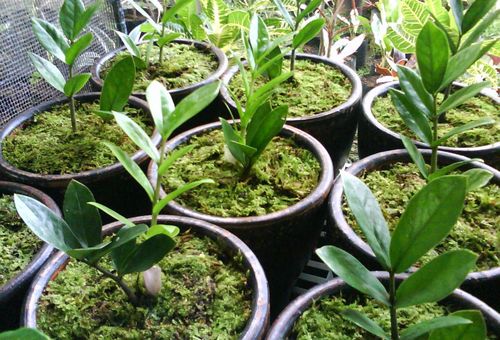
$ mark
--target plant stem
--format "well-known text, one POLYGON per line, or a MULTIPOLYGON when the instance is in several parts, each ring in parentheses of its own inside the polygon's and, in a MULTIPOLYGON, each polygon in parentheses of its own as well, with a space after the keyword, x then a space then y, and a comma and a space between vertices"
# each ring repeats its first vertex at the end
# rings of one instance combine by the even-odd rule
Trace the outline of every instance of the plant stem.
MULTIPOLYGON (((164 45, 162 45, 160 46, 159 57, 158 61, 160 65, 162 64, 163 56, 163 49, 164 45)), ((163 37, 165 33, 165 25, 166 24, 162 23, 162 28, 161 37, 163 37)))
MULTIPOLYGON (((77 128, 76 127, 76 114, 75 105, 74 96, 73 94, 69 96, 69 105, 70 109, 71 119, 72 132, 75 133, 76 133, 77 128)), ((69 65, 69 78, 70 80, 73 76, 73 65, 69 65)))
POLYGON ((136 306, 138 305, 138 299, 134 292, 125 283, 122 279, 122 278, 118 276, 103 268, 97 264, 91 264, 87 263, 97 270, 103 274, 104 276, 109 278, 115 281, 125 293, 132 304, 136 306))
POLYGON ((438 145, 435 145, 436 140, 437 142, 438 136, 438 125, 439 117, 437 114, 437 93, 434 97, 434 109, 432 121, 432 129, 433 127, 432 136, 432 141, 433 145, 431 147, 432 152, 431 155, 431 167, 430 172, 431 174, 435 172, 438 168, 438 145))
POLYGON ((390 274, 389 291, 390 307, 391 329, 391 339, 394 340, 399 340, 398 326, 397 321, 397 315, 395 303, 395 274, 391 270, 390 274))
MULTIPOLYGON (((297 8, 295 20, 294 37, 296 36, 299 26, 299 22, 297 19, 299 15, 300 11, 300 2, 301 1, 297 0, 296 3, 297 8)), ((296 55, 296 48, 293 48, 291 53, 290 60, 290 71, 292 72, 294 71, 296 55)))
MULTIPOLYGON (((159 173, 157 173, 156 184, 154 191, 154 194, 152 203, 152 207, 154 207, 159 200, 160 191, 161 187, 161 183, 160 179, 161 177, 159 173)), ((160 157, 159 164, 157 164, 159 170, 160 165, 163 163, 165 156, 165 151, 167 140, 167 138, 162 138, 161 144, 159 152, 160 152, 160 157)), ((159 213, 152 213, 151 223, 151 227, 157 224, 157 220, 159 213)))

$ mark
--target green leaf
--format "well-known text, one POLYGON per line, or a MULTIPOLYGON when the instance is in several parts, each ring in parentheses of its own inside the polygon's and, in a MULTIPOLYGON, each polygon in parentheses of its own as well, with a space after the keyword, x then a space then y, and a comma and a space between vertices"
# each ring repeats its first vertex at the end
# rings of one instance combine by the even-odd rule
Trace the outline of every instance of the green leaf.
POLYGON ((250 52, 252 56, 255 61, 268 49, 269 41, 269 35, 267 27, 264 21, 259 15, 255 13, 252 17, 251 20, 248 39, 251 47, 250 52))
POLYGON ((42 46, 50 53, 55 57, 66 63, 65 51, 70 47, 64 36, 55 26, 50 23, 40 19, 32 18, 32 28, 35 35, 39 41, 42 46))
MULTIPOLYGON (((220 119, 223 132, 224 136, 225 144, 235 159, 242 164, 243 167, 246 167, 250 162, 250 157, 247 156, 250 150, 245 150, 241 145, 242 140, 240 136, 236 132, 230 124, 223 118, 218 118, 220 119)), ((251 153, 251 157, 257 150, 253 148, 253 153, 251 153)))
POLYGON ((303 46, 317 35, 321 30, 325 23, 325 19, 319 18, 311 21, 302 28, 293 38, 292 45, 295 50, 303 46))
POLYGON ((484 17, 496 3, 496 0, 485 0, 481 1, 474 1, 469 8, 463 17, 463 20, 461 26, 463 35, 464 34, 474 27, 480 20, 484 18, 484 17))
POLYGON ((215 182, 210 179, 204 179, 191 182, 181 186, 172 192, 168 194, 162 199, 155 204, 153 208, 153 214, 159 214, 167 204, 185 192, 203 184, 214 184, 215 182))
POLYGON ((461 30, 462 25, 463 15, 463 7, 462 0, 449 0, 449 4, 457 27, 459 31, 459 33, 462 33, 462 28, 461 30))
POLYGON ((274 3, 280 12, 283 18, 288 25, 290 29, 294 30, 295 25, 293 20, 290 14, 281 0, 273 0, 274 3))
POLYGON ((195 145, 189 145, 178 149, 176 149, 169 154, 167 155, 166 160, 165 158, 163 162, 158 168, 158 174, 159 176, 163 176, 173 163, 178 159, 182 157, 192 151, 195 147, 195 145))
POLYGON ((320 4, 321 4, 322 0, 311 0, 308 4, 304 10, 300 11, 296 19, 296 23, 300 23, 303 19, 317 9, 320 4))
POLYGON ((437 329, 431 332, 428 340, 458 340, 481 339, 487 339, 487 331, 485 322, 480 311, 476 310, 460 310, 449 315, 452 316, 459 317, 470 320, 472 323, 468 324, 456 325, 452 327, 437 329))
POLYGON ((390 258, 393 270, 397 273, 404 272, 445 237, 446 237, 459 217, 463 207, 466 190, 466 178, 462 176, 445 176, 430 182, 411 198, 392 235, 390 250, 390 258))
POLYGON ((50 340, 50 338, 41 332, 35 329, 31 328, 20 328, 18 329, 4 332, 0 333, 0 340, 19 340, 23 339, 36 340, 50 340))
POLYGON ((161 20, 162 24, 164 24, 172 20, 175 14, 184 7, 192 2, 194 0, 177 0, 173 6, 164 12, 162 17, 161 20))
POLYGON ((383 339, 389 339, 389 336, 385 332, 379 325, 364 314, 358 311, 351 309, 343 309, 340 313, 344 318, 352 322, 361 327, 372 334, 379 337, 383 339))
POLYGON ((104 142, 105 145, 112 151, 115 156, 124 167, 127 171, 146 192, 151 201, 153 201, 154 194, 154 190, 146 176, 142 170, 139 165, 137 165, 127 153, 117 146, 109 142, 104 142))
POLYGON ((93 206, 97 208, 116 220, 122 223, 126 226, 131 227, 135 226, 135 224, 125 217, 111 209, 99 203, 95 202, 88 202, 88 204, 93 206))
POLYGON ((156 224, 158 225, 154 225, 149 228, 147 234, 146 232, 146 237, 151 237, 155 235, 162 234, 164 234, 172 238, 176 236, 180 233, 180 229, 176 226, 170 225, 156 224))
POLYGON ((69 65, 73 65, 76 60, 85 49, 91 44, 93 37, 92 33, 89 32, 84 35, 76 41, 67 49, 65 53, 66 63, 69 65))
POLYGON ((407 99, 412 103, 415 108, 421 112, 427 117, 432 117, 434 113, 434 100, 432 96, 425 88, 421 78, 417 73, 412 70, 408 68, 400 65, 397 69, 399 79, 399 83, 401 88, 405 94, 407 99))
POLYGON ((80 17, 85 10, 83 0, 64 0, 63 4, 61 7, 59 15, 59 22, 63 32, 69 40, 74 40, 78 34, 78 32, 75 32, 75 28, 80 17))
POLYGON ((156 42, 159 48, 165 45, 182 36, 182 34, 178 33, 167 33, 159 39, 156 42))
POLYGON ((485 169, 481 169, 475 168, 477 169, 470 169, 462 174, 467 177, 467 192, 471 192, 480 188, 486 186, 493 177, 493 174, 489 171, 485 169))
POLYGON ((433 143, 435 144, 433 145, 441 145, 444 141, 453 136, 470 130, 480 126, 492 124, 496 123, 494 118, 486 117, 480 119, 464 124, 449 131, 433 143))
POLYGON ((172 99, 170 94, 162 84, 157 81, 152 81, 150 85, 146 88, 146 98, 156 127, 160 134, 163 138, 167 138, 168 128, 167 120, 169 116, 175 111, 175 105, 172 99))
POLYGON ((449 55, 449 49, 446 34, 432 22, 428 21, 423 28, 417 38, 416 45, 416 53, 418 65, 424 86, 431 93, 435 93, 439 88, 441 84, 447 68, 449 55))
POLYGON ((130 54, 135 57, 142 60, 141 52, 133 40, 127 35, 119 31, 114 30, 116 31, 115 32, 119 37, 130 54))
POLYGON ((460 49, 463 49, 467 47, 476 42, 485 31, 496 19, 500 13, 500 9, 498 9, 489 14, 465 36, 464 42, 460 45, 460 49))
POLYGON ((349 285, 355 289, 374 298, 386 305, 389 306, 388 295, 384 287, 376 277, 361 264, 358 260, 348 253, 341 249, 334 246, 324 246, 316 250, 316 253, 329 268, 349 285))
POLYGON ((82 90, 89 80, 92 74, 88 73, 81 73, 83 74, 78 74, 69 79, 68 80, 64 86, 64 94, 68 97, 72 96, 82 90))
POLYGON ((16 209, 20 217, 33 233, 43 241, 64 252, 76 248, 80 248, 81 246, 77 238, 73 233, 68 225, 62 218, 58 216, 42 203, 30 197, 22 195, 16 194, 15 193, 14 198, 16 209))
POLYGON ((429 175, 428 180, 429 182, 446 175, 458 168, 466 164, 476 161, 482 161, 479 159, 471 159, 469 160, 456 162, 441 168, 437 169, 436 171, 429 175))
POLYGON ((440 106, 437 113, 439 115, 460 105, 467 101, 469 99, 477 95, 481 91, 489 86, 491 84, 487 81, 482 82, 471 85, 464 87, 457 91, 456 91, 445 100, 440 106))
POLYGON ((129 97, 131 95, 135 79, 135 66, 132 57, 126 57, 116 62, 115 62, 107 74, 103 84, 103 86, 100 98, 100 110, 105 111, 122 111, 126 104, 128 103, 129 97))
POLYGON ((467 275, 474 267, 478 256, 468 250, 451 250, 436 257, 429 262, 402 282, 396 292, 396 307, 401 308, 419 304, 434 302, 441 300, 453 292, 464 280, 467 275))
POLYGON ((62 74, 57 67, 47 60, 33 53, 29 52, 29 56, 33 64, 42 77, 52 86, 60 92, 64 93, 64 87, 66 82, 62 74))
POLYGON ((121 113, 113 111, 113 114, 117 123, 121 128, 133 142, 151 158, 154 162, 158 163, 160 158, 159 152, 153 142, 144 130, 136 123, 132 119, 121 113))
POLYGON ((74 33, 75 37, 85 28, 90 21, 97 10, 98 8, 98 3, 94 3, 96 4, 91 5, 82 13, 81 14, 75 24, 74 29, 74 33))
POLYGON ((425 161, 421 153, 417 148, 411 139, 403 135, 399 135, 402 140, 403 144, 408 152, 411 158, 416 165, 420 172, 423 177, 427 179, 429 175, 428 172, 425 161))
POLYGON ((64 219, 83 247, 94 246, 102 242, 101 231, 102 233, 102 223, 98 209, 86 203, 95 201, 92 192, 84 185, 76 180, 72 180, 67 187, 64 197, 63 207, 64 219))
POLYGON ((265 102, 269 99, 272 94, 272 91, 277 87, 283 82, 293 76, 293 72, 286 72, 271 80, 266 83, 254 91, 254 92, 247 100, 245 114, 244 116, 240 116, 242 126, 247 126, 253 115, 258 108, 265 102))
POLYGON ((367 186, 358 178, 346 172, 341 172, 341 176, 345 195, 349 206, 360 228, 365 236, 368 243, 376 256, 379 263, 387 270, 391 268, 390 264, 389 255, 390 236, 388 227, 378 203, 376 199, 367 186))
POLYGON ((447 332, 450 327, 453 327, 459 325, 463 325, 470 324, 471 321, 461 317, 455 316, 447 316, 439 317, 421 322, 417 324, 412 325, 404 330, 400 334, 400 340, 411 340, 416 339, 437 329, 446 329, 447 332))

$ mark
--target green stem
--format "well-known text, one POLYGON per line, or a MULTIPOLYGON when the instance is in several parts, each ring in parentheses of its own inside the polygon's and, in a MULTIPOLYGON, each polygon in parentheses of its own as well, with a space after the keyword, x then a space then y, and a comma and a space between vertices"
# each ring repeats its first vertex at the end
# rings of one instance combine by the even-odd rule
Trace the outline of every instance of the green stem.
POLYGON ((434 173, 438 168, 438 145, 435 144, 438 138, 438 126, 439 116, 437 116, 437 95, 435 95, 434 98, 434 109, 432 121, 432 143, 431 150, 432 150, 431 157, 431 165, 430 174, 434 173))
MULTIPOLYGON (((154 207, 159 200, 160 193, 161 187, 161 177, 159 173, 157 175, 156 181, 156 185, 154 190, 154 194, 152 203, 152 207, 154 207)), ((160 159, 158 165, 157 163, 158 169, 163 162, 165 157, 165 151, 167 140, 167 138, 162 138, 161 144, 159 152, 160 152, 160 159)), ((151 223, 151 227, 157 224, 157 220, 159 213, 152 213, 151 223)))
MULTIPOLYGON (((76 125, 76 116, 75 103, 74 96, 73 94, 69 96, 69 103, 71 119, 72 132, 75 133, 76 133, 77 128, 76 125)), ((73 65, 69 65, 69 78, 70 80, 73 76, 73 65)))
MULTIPOLYGON (((297 8, 295 20, 294 36, 294 38, 297 33, 299 27, 299 23, 300 23, 297 19, 299 15, 300 11, 300 2, 301 1, 297 0, 296 3, 297 8)), ((290 60, 290 71, 293 72, 295 67, 296 51, 296 49, 294 48, 291 53, 290 60)))
POLYGON ((92 264, 86 263, 88 264, 103 274, 104 276, 114 280, 125 293, 127 296, 129 300, 133 305, 137 306, 139 302, 137 297, 130 287, 129 288, 122 279, 122 278, 118 276, 103 268, 97 264, 92 264))
MULTIPOLYGON (((164 45, 161 45, 160 48, 158 61, 161 66, 163 59, 163 51, 164 45)), ((162 25, 161 38, 164 37, 165 31, 165 25, 163 22, 162 25)))
POLYGON ((391 329, 391 339, 394 340, 399 340, 398 326, 397 321, 397 313, 395 303, 395 274, 391 270, 390 274, 389 289, 390 307, 391 329))

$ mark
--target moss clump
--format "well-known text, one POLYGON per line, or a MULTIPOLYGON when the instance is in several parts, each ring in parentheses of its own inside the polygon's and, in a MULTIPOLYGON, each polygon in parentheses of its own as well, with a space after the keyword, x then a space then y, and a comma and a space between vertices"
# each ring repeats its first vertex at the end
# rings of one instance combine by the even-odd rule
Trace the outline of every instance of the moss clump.
MULTIPOLYGON (((500 122, 499 124, 500 112, 497 106, 492 99, 485 96, 477 96, 469 100, 465 103, 454 109, 447 111, 446 116, 446 121, 438 125, 439 136, 442 136, 454 128, 481 118, 492 117, 498 121, 495 124, 482 126, 454 136, 445 141, 443 145, 451 147, 474 147, 492 144, 500 141, 500 122)), ((402 134, 417 140, 419 139, 408 128, 400 117, 389 96, 384 97, 378 97, 374 102, 372 109, 373 114, 378 121, 391 130, 397 133, 402 134)))
MULTIPOLYGON (((199 82, 207 78, 218 69, 218 59, 209 51, 200 50, 193 45, 172 43, 165 46, 163 52, 163 61, 160 65, 158 62, 159 56, 159 49, 156 45, 152 47, 150 53, 150 64, 147 69, 137 70, 135 84, 134 82, 133 92, 145 92, 151 81, 156 80, 160 82, 168 89, 175 89, 185 87, 199 82)), ((129 52, 120 52, 112 61, 106 65, 101 72, 101 77, 104 78, 110 68, 113 61, 117 61, 129 55, 129 52)), ((147 44, 143 44, 138 47, 144 56, 147 49, 147 44)))
MULTIPOLYGON (((70 261, 68 265, 46 289, 40 301, 38 312, 38 327, 54 339, 191 339, 195 338, 212 339, 236 339, 245 327, 251 313, 251 292, 248 287, 248 278, 240 257, 231 257, 215 242, 207 237, 199 238, 189 233, 180 235, 178 245, 159 264, 162 270, 162 278, 163 286, 157 300, 140 307, 134 307, 126 299, 125 295, 111 280, 102 278, 98 272, 76 261, 70 261)), ((136 275, 129 275, 125 278, 131 286, 135 286, 136 275)))
MULTIPOLYGON (((369 317, 374 320, 388 333, 390 333, 390 317, 388 308, 369 298, 363 296, 347 301, 341 296, 330 296, 317 301, 313 306, 302 314, 294 326, 293 331, 293 339, 303 340, 324 339, 347 340, 372 340, 379 339, 341 316, 340 312, 346 309, 352 309, 364 313, 369 317)), ((404 329, 413 324, 432 319, 448 314, 446 308, 434 303, 398 309, 398 321, 399 329, 404 329)))
POLYGON ((279 137, 274 138, 254 165, 249 175, 245 179, 241 179, 241 171, 240 167, 225 160, 225 151, 222 132, 217 129, 206 134, 194 137, 190 140, 189 144, 194 145, 194 150, 177 161, 165 175, 162 180, 167 192, 171 191, 186 183, 204 178, 210 178, 216 181, 216 185, 206 185, 190 190, 175 200, 180 204, 203 213, 217 216, 230 217, 237 217, 262 215, 281 210, 297 202, 307 196, 317 185, 320 173, 320 165, 314 156, 310 151, 296 146, 292 140, 279 137))
MULTIPOLYGON (((72 133, 69 109, 67 104, 52 107, 49 111, 38 114, 31 120, 13 131, 3 142, 3 156, 6 161, 19 169, 41 174, 70 174, 110 166, 118 161, 103 141, 109 141, 117 145, 130 154, 135 152, 138 148, 134 144, 119 127, 114 120, 104 121, 93 112, 99 110, 99 105, 95 103, 77 103, 77 133, 72 133)), ((148 125, 149 119, 142 110, 127 107, 125 110, 129 116, 150 134, 153 129, 148 125)))
MULTIPOLYGON (((272 102, 274 106, 288 105, 289 109, 288 117, 303 117, 312 115, 330 110, 342 104, 349 98, 352 88, 350 81, 339 69, 320 63, 313 62, 308 60, 296 60, 294 75, 293 79, 283 83, 277 87, 272 97, 272 102)), ((231 90, 237 98, 244 99, 244 93, 241 75, 238 71, 232 79, 229 85, 231 90)), ((267 82, 267 78, 261 77, 256 80, 256 87, 260 87, 267 82)), ((284 61, 284 69, 289 68, 289 61, 284 61)))
MULTIPOLYGON (((500 213, 500 187, 492 183, 484 187, 467 194, 464 209, 460 218, 446 239, 432 250, 421 260, 424 264, 440 254, 453 249, 466 248, 479 255, 476 265, 477 270, 485 270, 500 266, 500 261, 497 242, 499 237, 500 213)), ((419 176, 418 168, 413 164, 396 163, 389 168, 366 173, 361 177, 366 185, 370 188, 377 199, 391 231, 396 227, 398 221, 411 197, 419 191, 427 182, 419 176)), ((356 232, 360 237, 364 237, 344 199, 344 212, 348 224, 353 227, 356 232)))
POLYGON ((13 200, 13 195, 0 195, 0 286, 5 284, 23 270, 29 263, 42 246, 43 242, 41 241, 27 228, 18 215, 13 200))

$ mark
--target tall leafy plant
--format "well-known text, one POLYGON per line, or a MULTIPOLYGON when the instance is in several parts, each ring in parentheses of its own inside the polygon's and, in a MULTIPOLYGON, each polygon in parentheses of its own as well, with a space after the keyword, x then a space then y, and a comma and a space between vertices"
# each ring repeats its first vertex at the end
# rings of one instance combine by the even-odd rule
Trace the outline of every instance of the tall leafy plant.
POLYGON ((477 256, 468 250, 458 249, 441 254, 423 266, 407 278, 397 287, 395 275, 406 271, 447 236, 457 220, 462 210, 467 189, 467 178, 463 176, 444 176, 431 182, 421 189, 409 202, 394 231, 391 235, 377 201, 367 186, 356 177, 347 173, 342 173, 342 181, 347 202, 379 263, 389 274, 389 285, 388 289, 354 257, 345 251, 334 246, 325 246, 315 251, 329 268, 353 288, 375 299, 390 311, 390 335, 375 321, 359 311, 346 309, 341 312, 342 316, 374 335, 383 339, 402 340, 416 339, 425 336, 432 340, 441 339, 444 331, 448 339, 464 339, 474 335, 474 339, 484 339, 486 335, 485 325, 480 311, 461 311, 412 325, 402 331, 398 327, 398 309, 425 303, 436 302, 446 297, 462 283, 468 273, 474 268, 477 256))
POLYGON ((76 132, 77 128, 74 96, 83 88, 90 78, 90 73, 74 74, 74 67, 78 58, 88 47, 91 43, 93 36, 90 32, 80 36, 81 32, 88 24, 97 9, 97 5, 91 5, 86 9, 82 0, 65 0, 59 12, 59 21, 61 30, 49 22, 38 18, 32 18, 32 25, 33 31, 40 43, 51 56, 58 59, 67 66, 68 76, 67 81, 55 65, 48 60, 34 53, 29 53, 30 59, 39 73, 49 84, 69 98, 69 105, 71 117, 72 131, 76 132))

